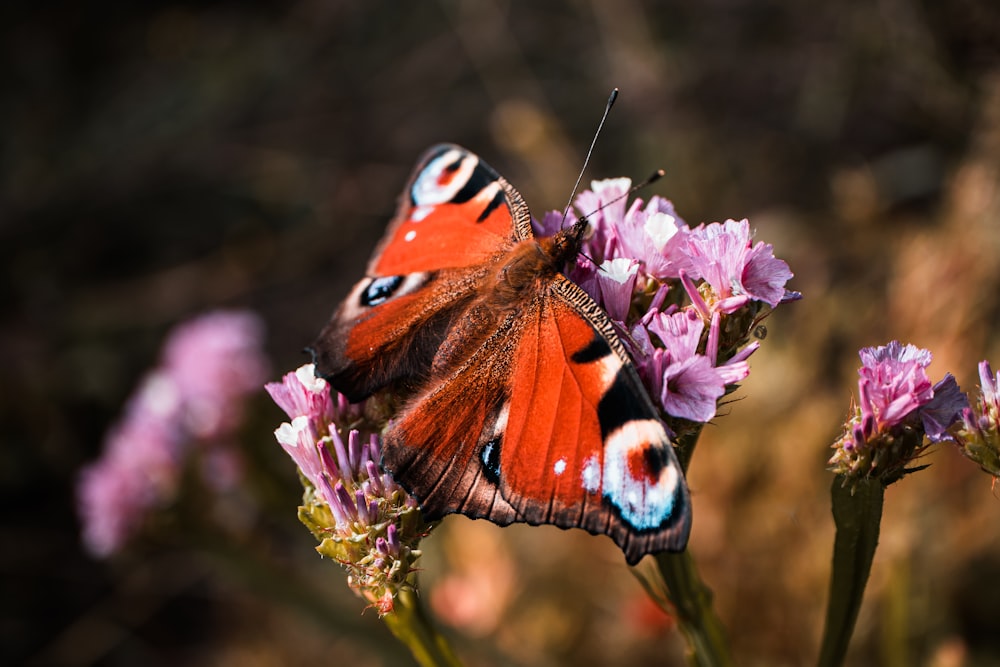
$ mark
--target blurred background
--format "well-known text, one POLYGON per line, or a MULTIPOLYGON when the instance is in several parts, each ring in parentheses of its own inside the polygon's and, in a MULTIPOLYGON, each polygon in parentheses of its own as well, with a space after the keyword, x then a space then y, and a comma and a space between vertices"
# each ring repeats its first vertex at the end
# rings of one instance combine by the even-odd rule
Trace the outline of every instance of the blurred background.
MULTIPOLYGON (((0 449, 0 662, 36 665, 165 665, 406 664, 409 659, 346 586, 340 569, 315 555, 313 538, 294 518, 302 487, 271 433, 284 416, 260 391, 238 438, 245 464, 244 486, 221 499, 193 492, 157 512, 134 543, 107 560, 84 552, 73 494, 79 469, 99 455, 103 439, 175 323, 214 308, 250 308, 264 318, 272 379, 304 362, 302 352, 363 268, 417 156, 432 143, 452 140, 478 152, 520 190, 536 214, 564 206, 611 87, 622 89, 586 176, 640 178, 661 166, 667 177, 642 194, 668 196, 689 223, 744 217, 791 267, 805 300, 777 309, 744 386, 704 434, 690 472, 695 518, 691 546, 742 665, 800 665, 815 661, 822 624, 833 534, 826 460, 856 385, 857 348, 898 339, 933 350, 932 380, 952 371, 965 390, 976 393, 978 360, 1000 361, 1000 6, 988 0, 851 2, 575 0, 540 3, 458 0, 395 4, 306 0, 286 3, 7 3, 0 11, 0 409, 3 443, 0 449)), ((475 665, 683 664, 683 641, 653 607, 609 540, 550 528, 503 528, 454 516, 424 543, 422 593, 464 659, 475 665)), ((855 665, 985 665, 1000 662, 1000 493, 976 466, 946 447, 925 457, 932 466, 888 489, 881 543, 849 658, 855 665)))

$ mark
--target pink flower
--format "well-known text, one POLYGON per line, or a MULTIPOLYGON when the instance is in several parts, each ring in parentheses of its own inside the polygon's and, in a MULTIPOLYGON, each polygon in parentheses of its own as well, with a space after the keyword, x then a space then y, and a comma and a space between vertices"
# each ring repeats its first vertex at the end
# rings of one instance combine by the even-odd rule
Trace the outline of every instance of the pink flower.
POLYGON ((793 275, 785 262, 774 257, 772 245, 761 242, 751 244, 748 220, 708 224, 692 229, 680 218, 668 200, 654 195, 644 207, 643 200, 636 198, 629 207, 625 196, 632 183, 627 177, 592 182, 591 189, 580 193, 574 203, 575 211, 569 211, 565 217, 557 210, 546 214, 540 222, 532 220, 536 233, 547 236, 575 223, 579 214, 586 215, 592 229, 581 250, 581 258, 566 274, 604 306, 602 292, 595 285, 610 261, 627 260, 638 264, 634 289, 640 291, 647 290, 649 284, 682 278, 685 273, 689 276, 689 292, 694 299, 697 288, 694 281, 704 280, 714 292, 711 309, 731 314, 752 300, 765 303, 773 308, 780 302, 799 299, 801 294, 786 291, 785 284, 793 275))
MULTIPOLYGON (((697 352, 705 325, 693 310, 682 310, 671 314, 653 313, 646 328, 662 342, 663 347, 654 347, 639 363, 639 374, 659 399, 666 413, 671 416, 705 423, 715 417, 718 401, 725 393, 726 386, 744 379, 750 371, 744 357, 716 368, 715 361, 716 350, 710 341, 718 342, 718 335, 710 335, 705 355, 697 352)), ((718 327, 717 321, 712 325, 718 327)))
POLYGON ((91 553, 105 557, 119 550, 141 527, 150 510, 170 504, 176 496, 185 462, 199 444, 203 478, 217 492, 238 484, 241 470, 239 455, 228 441, 242 421, 244 401, 261 383, 268 367, 261 350, 264 327, 256 316, 247 312, 215 312, 178 326, 167 338, 160 367, 150 373, 127 404, 123 419, 109 431, 101 458, 81 471, 77 488, 78 508, 83 524, 83 542, 91 553))
POLYGON ((592 182, 592 189, 580 193, 574 203, 577 213, 587 215, 593 231, 584 248, 584 253, 600 262, 625 258, 640 264, 640 286, 645 285, 647 277, 662 280, 678 277, 678 271, 687 267, 690 263, 682 251, 689 228, 676 212, 671 202, 655 194, 644 207, 642 198, 635 198, 629 207, 624 196, 632 185, 629 178, 617 178, 592 182))
POLYGON ((979 365, 980 386, 981 390, 979 401, 975 407, 964 407, 961 411, 961 426, 957 431, 955 440, 964 455, 980 465, 983 470, 995 477, 1000 477, 1000 395, 997 390, 1000 383, 1000 373, 994 374, 988 361, 984 360, 979 365))
POLYGON ((762 308, 801 297, 785 290, 785 283, 793 276, 786 263, 773 257, 773 247, 762 242, 751 244, 749 222, 730 220, 689 229, 668 200, 653 195, 647 204, 637 198, 628 205, 629 178, 594 181, 590 190, 581 191, 569 213, 551 212, 533 223, 536 234, 548 236, 576 223, 579 215, 586 215, 591 229, 575 262, 565 269, 566 275, 594 299, 616 324, 648 390, 669 416, 703 422, 714 417, 718 401, 731 386, 749 375, 748 357, 759 347, 759 341, 752 341, 750 331, 762 315, 762 308))
POLYGON ((596 181, 592 181, 590 190, 585 190, 577 196, 574 205, 579 214, 587 216, 594 232, 588 240, 589 255, 599 262, 610 257, 616 241, 617 230, 622 227, 626 216, 627 199, 624 197, 631 185, 631 180, 627 178, 615 178, 596 181))
POLYGON ((341 564, 349 573, 348 582, 356 592, 367 600, 383 615, 392 611, 394 597, 406 583, 418 554, 417 545, 429 529, 420 516, 415 499, 407 494, 381 466, 381 441, 376 432, 363 433, 354 427, 366 424, 363 405, 349 405, 341 395, 332 398, 328 382, 315 376, 314 366, 309 364, 285 375, 280 383, 269 383, 264 388, 291 419, 275 430, 275 438, 299 469, 305 481, 306 490, 299 516, 320 541, 319 552, 341 564))
POLYGON ((690 231, 686 224, 676 215, 670 202, 654 197, 645 211, 636 211, 636 205, 632 206, 633 215, 627 216, 619 235, 618 252, 623 256, 636 258, 644 265, 646 273, 655 278, 662 280, 679 277, 680 271, 690 268, 690 260, 684 252, 686 241, 690 231))
POLYGON ((157 496, 140 471, 110 459, 104 459, 81 470, 77 491, 79 512, 83 525, 83 542, 88 551, 95 556, 106 557, 118 551, 129 537, 138 530, 150 508, 156 504, 157 496))
POLYGON ((635 260, 623 258, 604 261, 596 275, 596 280, 602 302, 609 316, 614 320, 624 323, 629 313, 633 292, 638 275, 639 263, 635 260))
POLYGON ((893 341, 885 346, 865 348, 859 352, 862 362, 859 373, 857 405, 845 426, 843 434, 834 444, 835 453, 830 462, 836 473, 857 477, 877 477, 889 484, 906 474, 909 463, 927 447, 923 443, 925 436, 930 443, 952 438, 946 430, 960 418, 968 403, 950 373, 933 386, 925 371, 931 361, 930 351, 893 341))
POLYGON ((268 364, 260 351, 263 338, 263 323, 254 315, 244 312, 217 311, 202 316, 179 327, 171 334, 165 346, 163 364, 165 373, 171 378, 185 403, 184 409, 187 429, 197 437, 212 439, 232 430, 242 421, 243 398, 247 395, 258 390, 268 372, 268 364))
POLYGON ((712 288, 723 312, 733 312, 749 299, 761 301, 774 308, 785 296, 785 283, 793 276, 787 264, 773 256, 773 246, 761 242, 751 245, 749 223, 746 219, 738 222, 729 219, 724 224, 714 223, 701 226, 691 231, 687 238, 686 253, 691 261, 693 279, 704 279, 712 288))
POLYGON ((861 411, 873 415, 875 428, 885 428, 897 425, 908 415, 930 400, 934 394, 931 383, 925 371, 931 360, 930 352, 911 345, 902 346, 898 341, 892 341, 888 345, 876 348, 864 348, 858 353, 862 360, 862 366, 859 370, 859 391, 864 397, 861 411))

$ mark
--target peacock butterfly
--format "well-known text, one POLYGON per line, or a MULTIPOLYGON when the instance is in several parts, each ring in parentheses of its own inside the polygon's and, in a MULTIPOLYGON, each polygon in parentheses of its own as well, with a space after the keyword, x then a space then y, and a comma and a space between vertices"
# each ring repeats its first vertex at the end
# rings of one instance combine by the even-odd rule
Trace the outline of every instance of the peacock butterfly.
POLYGON ((547 238, 534 237, 529 210, 518 192, 475 154, 454 145, 438 145, 422 156, 401 198, 398 211, 369 264, 366 277, 356 284, 311 348, 318 374, 353 402, 387 389, 405 401, 384 436, 384 465, 417 500, 429 520, 456 512, 504 525, 516 522, 574 527, 612 537, 632 565, 651 552, 684 550, 691 523, 689 492, 668 435, 610 319, 588 295, 560 272, 577 257, 588 223, 585 218, 547 238))

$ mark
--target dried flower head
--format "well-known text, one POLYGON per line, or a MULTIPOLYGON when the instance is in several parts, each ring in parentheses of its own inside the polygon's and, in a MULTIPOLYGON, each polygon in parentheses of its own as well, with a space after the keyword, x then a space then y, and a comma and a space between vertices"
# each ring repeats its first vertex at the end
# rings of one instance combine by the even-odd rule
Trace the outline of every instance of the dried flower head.
POLYGON ((365 420, 363 406, 350 404, 340 395, 332 396, 328 384, 315 376, 314 365, 308 364, 284 376, 282 382, 266 384, 266 390, 291 419, 275 430, 276 439, 297 465, 306 491, 298 516, 320 542, 317 551, 341 564, 348 572, 348 584, 383 615, 392 612, 394 599, 402 587, 410 586, 409 577, 420 552, 417 547, 432 526, 424 522, 415 501, 381 466, 381 442, 375 426, 365 420))
POLYGON ((961 414, 961 427, 955 432, 955 441, 964 455, 978 464, 986 472, 995 477, 1000 477, 1000 395, 997 390, 1000 383, 1000 374, 994 375, 989 362, 984 360, 979 365, 981 396, 976 407, 965 407, 961 414))

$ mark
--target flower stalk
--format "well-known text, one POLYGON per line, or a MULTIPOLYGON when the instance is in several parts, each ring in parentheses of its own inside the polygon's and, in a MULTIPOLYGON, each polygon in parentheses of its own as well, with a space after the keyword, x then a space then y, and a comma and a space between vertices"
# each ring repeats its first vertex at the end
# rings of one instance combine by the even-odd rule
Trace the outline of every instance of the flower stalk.
POLYGON ((843 664, 869 577, 879 535, 885 487, 924 467, 911 465, 932 443, 953 439, 949 432, 969 405, 951 374, 933 385, 926 374, 932 355, 926 350, 892 341, 888 345, 861 349, 857 400, 840 436, 833 445, 834 453, 829 462, 835 477, 831 490, 831 505, 836 528, 828 606, 819 662, 820 667, 833 667, 843 664))
POLYGON ((836 530, 827 611, 818 667, 835 667, 843 664, 859 611, 870 572, 879 536, 885 486, 877 479, 861 480, 852 485, 844 476, 837 475, 831 487, 831 504, 836 530))
POLYGON ((666 596, 673 608, 668 610, 675 614, 688 645, 689 664, 707 667, 723 667, 734 664, 723 624, 714 611, 712 590, 700 579, 692 554, 688 550, 678 553, 663 552, 656 555, 656 565, 666 587, 666 596))
MULTIPOLYGON (((655 602, 668 613, 676 616, 678 624, 688 644, 688 656, 690 664, 708 667, 732 665, 733 661, 724 626, 713 610, 713 591, 701 580, 692 553, 686 549, 678 553, 663 552, 656 555, 655 562, 659 577, 651 578, 643 575, 637 567, 632 572, 639 578, 655 602)), ((702 429, 703 424, 692 424, 685 434, 677 438, 676 449, 681 466, 686 472, 702 429)))
POLYGON ((444 636, 437 632, 428 618, 415 588, 405 585, 397 592, 393 611, 383 616, 383 621, 396 638, 408 647, 418 663, 424 667, 459 667, 461 663, 451 648, 444 636))

